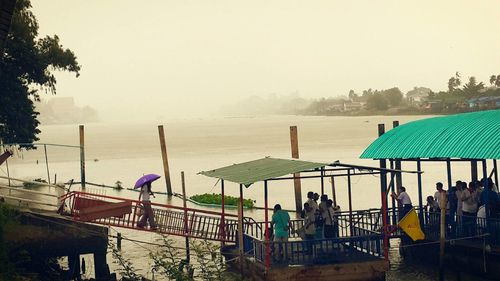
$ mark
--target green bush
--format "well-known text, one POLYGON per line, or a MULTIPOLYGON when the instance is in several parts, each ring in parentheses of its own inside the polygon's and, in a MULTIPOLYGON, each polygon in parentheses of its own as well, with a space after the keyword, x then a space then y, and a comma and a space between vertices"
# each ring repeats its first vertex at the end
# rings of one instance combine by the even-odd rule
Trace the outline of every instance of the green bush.
MULTIPOLYGON (((200 203, 217 205, 221 205, 222 203, 222 198, 221 194, 214 194, 216 193, 210 194, 206 193, 204 194, 194 195, 190 197, 190 199, 200 203)), ((224 196, 225 204, 225 205, 236 206, 238 206, 239 199, 240 198, 226 195, 224 196)), ((251 208, 255 207, 254 206, 254 201, 250 199, 244 199, 243 203, 244 207, 251 208)))

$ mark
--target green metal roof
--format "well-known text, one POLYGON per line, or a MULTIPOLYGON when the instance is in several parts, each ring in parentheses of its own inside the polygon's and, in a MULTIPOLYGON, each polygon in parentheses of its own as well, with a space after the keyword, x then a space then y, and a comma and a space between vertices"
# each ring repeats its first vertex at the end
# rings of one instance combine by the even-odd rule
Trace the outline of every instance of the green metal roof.
POLYGON ((329 164, 295 160, 291 160, 266 157, 266 158, 251 161, 237 164, 208 171, 203 171, 198 173, 207 176, 217 178, 245 185, 247 187, 256 182, 277 178, 282 176, 304 171, 307 171, 326 166, 329 164))
POLYGON ((367 147, 359 158, 386 159, 432 158, 457 158, 480 159, 500 159, 500 110, 490 110, 477 112, 460 114, 431 118, 415 121, 402 125, 391 130, 381 136, 367 147))

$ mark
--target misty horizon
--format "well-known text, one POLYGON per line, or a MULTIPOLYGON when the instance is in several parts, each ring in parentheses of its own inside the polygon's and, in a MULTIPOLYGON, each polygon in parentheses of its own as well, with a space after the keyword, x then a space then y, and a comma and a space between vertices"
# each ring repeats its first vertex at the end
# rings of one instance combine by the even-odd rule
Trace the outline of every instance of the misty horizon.
MULTIPOLYGON (((493 35, 500 25, 500 2, 434 1, 405 2, 385 1, 374 3, 367 1, 254 1, 250 2, 238 1, 155 1, 140 5, 131 1, 33 1, 33 11, 40 24, 40 36, 58 34, 64 47, 74 51, 82 68, 79 79, 68 73, 57 73, 57 97, 74 97, 77 105, 95 108, 103 120, 118 120, 133 117, 138 119, 151 120, 213 116, 221 108, 233 105, 252 96, 266 97, 272 94, 286 96, 296 92, 303 99, 344 96, 352 89, 357 93, 367 89, 386 89, 397 87, 404 93, 416 86, 428 87, 435 91, 446 90, 446 81, 458 71, 465 80, 471 75, 486 83, 489 76, 498 72, 500 38, 493 35)), ((42 95, 46 100, 50 95, 42 95)))

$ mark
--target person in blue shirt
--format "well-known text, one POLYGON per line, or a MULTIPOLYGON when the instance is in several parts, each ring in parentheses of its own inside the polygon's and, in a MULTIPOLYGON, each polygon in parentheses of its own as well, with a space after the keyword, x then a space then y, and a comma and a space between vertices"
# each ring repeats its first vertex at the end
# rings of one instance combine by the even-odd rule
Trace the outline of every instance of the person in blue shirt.
POLYGON ((284 249, 284 245, 288 240, 289 235, 289 231, 292 227, 290 217, 288 213, 281 208, 280 204, 276 204, 274 207, 274 212, 272 218, 272 224, 274 231, 274 237, 273 241, 278 245, 278 256, 275 258, 279 261, 286 259, 286 253, 282 250, 284 249))

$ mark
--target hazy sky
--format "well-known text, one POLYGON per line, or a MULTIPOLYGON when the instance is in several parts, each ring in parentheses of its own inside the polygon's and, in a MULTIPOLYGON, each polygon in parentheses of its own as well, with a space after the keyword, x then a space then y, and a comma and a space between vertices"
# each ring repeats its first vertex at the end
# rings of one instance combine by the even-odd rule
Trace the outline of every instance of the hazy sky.
POLYGON ((399 86, 404 92, 415 86, 426 86, 436 90, 445 89, 448 78, 458 71, 465 77, 473 75, 485 83, 491 74, 500 74, 500 1, 421 0, 417 1, 311 1, 255 1, 218 1, 204 0, 196 1, 52 0, 32 0, 33 10, 39 21, 41 35, 58 34, 64 46, 75 52, 82 67, 81 76, 77 78, 68 74, 58 74, 58 96, 74 96, 79 105, 89 105, 97 109, 104 118, 156 118, 178 116, 199 116, 215 111, 222 104, 228 104, 252 95, 266 96, 269 92, 284 95, 297 91, 304 98, 345 95, 351 88, 358 92, 368 88, 381 89, 399 86))

